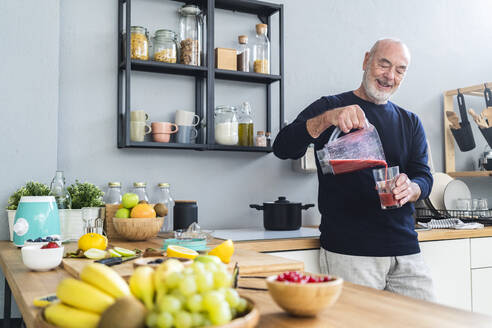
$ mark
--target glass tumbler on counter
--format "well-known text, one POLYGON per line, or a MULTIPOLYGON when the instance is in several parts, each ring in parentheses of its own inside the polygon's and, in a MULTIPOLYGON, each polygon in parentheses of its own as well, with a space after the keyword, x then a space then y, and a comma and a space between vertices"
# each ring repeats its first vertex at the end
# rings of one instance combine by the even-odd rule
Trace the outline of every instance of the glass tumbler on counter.
POLYGON ((177 63, 178 51, 179 45, 177 39, 177 34, 170 30, 164 29, 156 30, 153 42, 153 59, 156 61, 168 63, 177 63))
POLYGON ((146 183, 144 182, 135 182, 133 186, 134 186, 133 193, 137 194, 139 198, 139 201, 144 200, 148 202, 149 202, 149 199, 147 195, 146 188, 146 183))
POLYGON ((400 203, 396 200, 392 191, 395 186, 396 180, 399 174, 399 166, 394 166, 394 167, 375 169, 372 171, 378 192, 382 210, 383 209, 393 209, 401 207, 400 203))
POLYGON ((122 200, 121 190, 121 186, 120 182, 109 182, 108 185, 108 190, 104 197, 104 200, 105 204, 120 204, 122 200))
POLYGON ((236 114, 236 109, 232 106, 218 106, 215 110, 214 116, 215 122, 215 143, 223 145, 237 145, 239 140, 238 131, 239 126, 236 114))

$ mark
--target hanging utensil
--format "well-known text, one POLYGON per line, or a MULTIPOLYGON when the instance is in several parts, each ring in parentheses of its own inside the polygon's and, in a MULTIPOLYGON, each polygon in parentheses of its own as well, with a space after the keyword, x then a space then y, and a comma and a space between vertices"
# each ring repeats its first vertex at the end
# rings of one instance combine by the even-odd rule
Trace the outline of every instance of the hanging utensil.
POLYGON ((472 117, 480 129, 484 129, 488 128, 488 125, 486 121, 482 116, 477 114, 474 110, 470 108, 468 111, 468 112, 472 117))
POLYGON ((487 123, 488 127, 492 127, 492 93, 490 89, 488 88, 486 83, 483 85, 485 86, 484 91, 484 96, 486 104, 487 107, 483 110, 481 114, 487 121, 487 123))
POLYGON ((460 129, 459 119, 457 115, 454 111, 446 111, 446 115, 451 124, 450 127, 450 128, 455 129, 460 129))
POLYGON ((466 107, 464 97, 458 88, 457 93, 457 101, 461 118, 460 129, 450 129, 453 135, 459 148, 462 152, 469 151, 475 148, 475 142, 471 126, 469 121, 467 115, 466 107))

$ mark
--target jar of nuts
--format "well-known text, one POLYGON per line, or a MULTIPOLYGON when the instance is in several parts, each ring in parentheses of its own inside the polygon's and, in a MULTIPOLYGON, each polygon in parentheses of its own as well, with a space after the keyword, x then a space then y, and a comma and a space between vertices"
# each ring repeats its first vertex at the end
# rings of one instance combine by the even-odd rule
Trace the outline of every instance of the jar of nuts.
POLYGON ((156 61, 168 63, 177 63, 178 53, 177 55, 179 45, 177 39, 177 34, 170 30, 164 29, 155 31, 153 46, 154 51, 153 58, 156 61))
POLYGON ((131 59, 148 60, 149 58, 149 43, 147 29, 143 27, 139 26, 131 26, 131 50, 130 48, 131 59))

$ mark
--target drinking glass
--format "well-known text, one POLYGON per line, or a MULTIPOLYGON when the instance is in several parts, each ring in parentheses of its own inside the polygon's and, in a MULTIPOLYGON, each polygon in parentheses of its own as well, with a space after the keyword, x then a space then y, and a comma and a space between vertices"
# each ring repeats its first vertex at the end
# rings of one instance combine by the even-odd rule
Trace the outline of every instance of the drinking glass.
POLYGON ((399 166, 394 166, 394 167, 375 169, 373 170, 373 174, 378 192, 382 209, 393 209, 401 207, 400 203, 395 199, 392 190, 395 186, 396 180, 399 174, 399 166))

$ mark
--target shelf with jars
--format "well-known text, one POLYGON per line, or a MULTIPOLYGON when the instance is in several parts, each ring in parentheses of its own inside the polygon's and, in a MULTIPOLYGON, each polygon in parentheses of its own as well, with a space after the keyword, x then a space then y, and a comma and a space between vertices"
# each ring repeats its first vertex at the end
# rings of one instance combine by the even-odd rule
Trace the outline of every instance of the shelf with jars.
POLYGON ((266 111, 263 135, 271 135, 272 119, 272 86, 278 87, 278 118, 279 126, 283 126, 284 118, 284 9, 284 5, 253 0, 171 0, 184 4, 178 11, 179 19, 179 27, 175 31, 160 29, 152 37, 144 26, 132 26, 132 0, 118 0, 118 44, 120 48, 118 52, 118 77, 117 142, 118 148, 157 148, 207 150, 240 151, 267 153, 272 151, 271 145, 257 146, 256 142, 251 145, 232 141, 217 140, 216 112, 218 107, 215 102, 215 80, 224 80, 264 84, 266 88, 266 111), (195 113, 205 124, 200 124, 190 130, 197 130, 197 138, 189 143, 170 142, 136 141, 131 139, 131 95, 132 71, 188 76, 193 77, 195 86, 194 90, 195 113), (247 36, 239 36, 238 60, 243 60, 243 64, 238 64, 238 70, 228 70, 216 68, 215 47, 214 37, 215 29, 215 9, 222 9, 256 15, 261 23, 256 25, 256 37, 248 43, 247 36), (278 57, 278 68, 274 68, 275 74, 271 74, 270 46, 272 23, 272 15, 278 15, 278 57), (244 62, 248 63, 246 69, 244 62))

